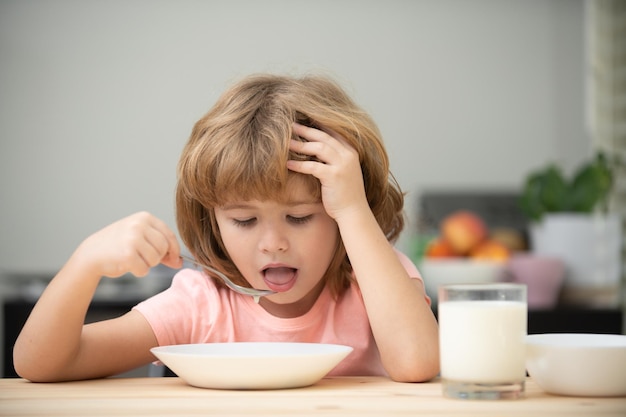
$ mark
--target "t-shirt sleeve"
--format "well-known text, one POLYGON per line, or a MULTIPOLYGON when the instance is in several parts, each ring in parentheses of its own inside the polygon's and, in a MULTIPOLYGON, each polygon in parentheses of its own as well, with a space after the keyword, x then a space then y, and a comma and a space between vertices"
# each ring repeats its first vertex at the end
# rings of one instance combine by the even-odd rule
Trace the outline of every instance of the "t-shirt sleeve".
POLYGON ((205 311, 198 304, 206 304, 207 300, 216 289, 213 283, 208 278, 197 271, 187 269, 180 271, 175 275, 169 288, 136 305, 133 309, 141 313, 149 323, 160 346, 190 343, 194 335, 194 324, 198 322, 199 317, 197 317, 199 311, 205 311))
POLYGON ((405 269, 411 278, 419 281, 423 290, 425 298, 428 304, 431 305, 431 299, 426 293, 424 285, 423 279, 419 271, 415 265, 410 259, 410 258, 400 251, 395 249, 398 258, 405 269))

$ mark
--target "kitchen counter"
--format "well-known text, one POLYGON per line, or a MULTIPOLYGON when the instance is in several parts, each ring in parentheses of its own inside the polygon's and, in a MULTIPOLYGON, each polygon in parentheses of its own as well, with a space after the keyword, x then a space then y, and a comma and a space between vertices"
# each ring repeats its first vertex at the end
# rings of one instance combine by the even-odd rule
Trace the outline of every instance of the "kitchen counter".
POLYGON ((321 415, 368 415, 383 416, 396 415, 485 416, 493 415, 514 417, 519 416, 622 416, 626 415, 626 398, 588 398, 555 396, 543 393, 531 378, 527 380, 525 397, 517 400, 485 401, 448 399, 441 395, 441 383, 437 380, 426 383, 397 383, 382 377, 336 377, 324 379, 310 387, 281 390, 246 391, 201 389, 189 386, 179 378, 139 378, 109 379, 49 384, 28 382, 22 379, 0 379, 0 416, 62 415, 67 416, 105 415, 126 416, 148 415, 153 416, 232 415, 266 416, 289 415, 298 416, 321 415))

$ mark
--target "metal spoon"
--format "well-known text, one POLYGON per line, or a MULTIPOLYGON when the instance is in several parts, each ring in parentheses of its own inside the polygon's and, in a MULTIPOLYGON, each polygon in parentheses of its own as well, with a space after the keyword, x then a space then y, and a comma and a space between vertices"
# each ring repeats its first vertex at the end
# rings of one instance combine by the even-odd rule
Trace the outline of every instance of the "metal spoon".
POLYGON ((244 287, 236 284, 231 281, 228 277, 219 271, 214 268, 200 263, 194 259, 188 256, 180 254, 180 258, 184 260, 189 262, 197 266, 205 269, 213 273, 223 280, 226 285, 234 291, 243 295, 248 295, 254 297, 254 300, 258 303, 260 297, 275 294, 276 292, 269 290, 262 290, 251 288, 244 287))

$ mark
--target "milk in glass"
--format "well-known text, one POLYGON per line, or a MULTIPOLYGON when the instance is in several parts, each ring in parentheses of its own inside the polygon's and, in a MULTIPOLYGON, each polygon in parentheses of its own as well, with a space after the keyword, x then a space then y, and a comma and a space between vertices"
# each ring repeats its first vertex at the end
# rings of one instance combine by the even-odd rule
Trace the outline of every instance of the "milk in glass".
POLYGON ((472 284, 444 286, 440 288, 438 310, 441 376, 444 395, 449 397, 469 399, 486 399, 519 398, 523 393, 526 374, 525 365, 525 339, 527 332, 527 317, 526 286, 517 284, 495 283, 497 284, 472 284))
POLYGON ((439 307, 440 334, 441 376, 446 379, 481 383, 503 383, 525 379, 525 348, 524 339, 527 332, 526 325, 527 308, 525 303, 512 301, 453 301, 441 303, 439 307))

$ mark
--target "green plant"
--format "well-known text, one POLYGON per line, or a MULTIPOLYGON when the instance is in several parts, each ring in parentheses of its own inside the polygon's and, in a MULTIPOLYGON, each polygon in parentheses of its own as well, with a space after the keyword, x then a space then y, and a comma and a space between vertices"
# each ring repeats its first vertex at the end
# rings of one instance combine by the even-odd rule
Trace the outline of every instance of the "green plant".
POLYGON ((570 212, 589 213, 597 209, 607 212, 609 195, 613 184, 613 167, 603 152, 598 152, 592 161, 581 166, 574 174, 570 182, 564 177, 559 167, 552 164, 541 170, 533 172, 527 178, 520 201, 520 208, 530 220, 539 221, 546 212, 570 212))

